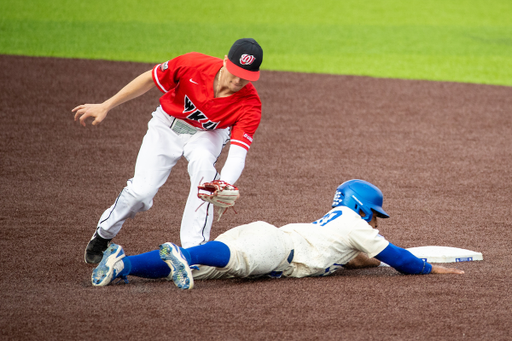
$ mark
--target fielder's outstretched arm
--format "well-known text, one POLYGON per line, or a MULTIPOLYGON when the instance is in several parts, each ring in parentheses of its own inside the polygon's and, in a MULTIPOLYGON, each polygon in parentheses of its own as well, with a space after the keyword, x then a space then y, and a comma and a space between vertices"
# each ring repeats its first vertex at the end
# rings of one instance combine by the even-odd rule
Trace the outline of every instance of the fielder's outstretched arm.
POLYGON ((227 182, 233 186, 239 178, 244 168, 247 152, 245 148, 235 145, 231 145, 225 164, 222 170, 220 179, 227 182))
POLYGON ((89 116, 94 118, 92 125, 96 125, 102 122, 110 110, 123 103, 140 96, 156 86, 152 78, 152 70, 150 70, 140 75, 125 86, 117 94, 100 104, 85 104, 75 107, 71 112, 75 112, 74 121, 79 120, 82 126, 87 126, 85 121, 89 116))

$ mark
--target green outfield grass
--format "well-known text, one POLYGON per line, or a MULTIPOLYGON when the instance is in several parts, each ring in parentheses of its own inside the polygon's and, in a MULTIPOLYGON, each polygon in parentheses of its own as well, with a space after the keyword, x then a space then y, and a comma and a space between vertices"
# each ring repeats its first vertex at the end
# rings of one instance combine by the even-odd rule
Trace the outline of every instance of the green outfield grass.
POLYGON ((0 0, 0 54, 6 54, 134 61, 157 63, 190 51, 197 51, 221 57, 226 54, 233 41, 241 37, 252 37, 259 41, 264 50, 263 69, 414 79, 441 80, 506 85, 512 86, 512 0, 421 0, 344 1, 340 0, 315 2, 302 0, 214 1, 189 0, 183 1, 167 0, 0 0))

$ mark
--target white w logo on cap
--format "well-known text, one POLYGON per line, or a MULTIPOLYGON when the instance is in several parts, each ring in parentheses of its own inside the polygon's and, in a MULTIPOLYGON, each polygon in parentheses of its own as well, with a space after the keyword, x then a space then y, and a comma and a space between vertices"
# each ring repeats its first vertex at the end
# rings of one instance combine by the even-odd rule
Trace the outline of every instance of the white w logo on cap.
POLYGON ((240 64, 243 65, 250 65, 254 62, 256 58, 252 55, 244 54, 242 54, 240 58, 240 64))

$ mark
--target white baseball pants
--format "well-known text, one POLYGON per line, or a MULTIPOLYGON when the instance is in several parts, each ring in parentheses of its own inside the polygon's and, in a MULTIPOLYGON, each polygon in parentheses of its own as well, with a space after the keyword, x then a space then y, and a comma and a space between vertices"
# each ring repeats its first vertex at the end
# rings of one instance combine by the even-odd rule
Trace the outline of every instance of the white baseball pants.
MULTIPOLYGON (((201 182, 212 181, 219 177, 215 165, 223 147, 229 139, 229 128, 204 131, 199 131, 193 135, 175 133, 170 127, 174 119, 168 115, 159 107, 153 114, 153 118, 148 122, 148 130, 144 138, 137 158, 134 177, 127 181, 127 185, 122 191, 113 205, 102 214, 98 224, 98 232, 103 238, 110 239, 118 234, 125 220, 134 217, 136 213, 148 210, 153 204, 153 199, 161 186, 165 183, 177 161, 183 156, 187 159, 191 186, 182 219, 180 234, 182 247, 190 247, 200 245, 208 241, 213 220, 213 205, 205 203, 196 211, 203 201, 197 197, 197 187, 201 182)), ((170 207, 171 214, 174 213, 170 207)))
POLYGON ((199 271, 193 271, 194 280, 238 277, 240 278, 251 277, 255 277, 269 274, 272 272, 281 272, 289 268, 293 255, 292 251, 294 248, 293 241, 289 235, 278 228, 268 223, 262 221, 258 221, 248 224, 239 226, 229 230, 218 236, 215 240, 222 242, 228 246, 231 254, 230 259, 225 268, 218 268, 205 266, 201 265, 199 271))

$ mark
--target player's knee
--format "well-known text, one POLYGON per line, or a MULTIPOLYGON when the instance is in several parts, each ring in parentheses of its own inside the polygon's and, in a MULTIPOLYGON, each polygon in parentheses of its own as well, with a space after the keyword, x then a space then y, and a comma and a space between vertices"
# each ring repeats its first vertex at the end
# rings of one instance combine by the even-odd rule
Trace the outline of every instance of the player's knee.
POLYGON ((206 151, 201 151, 203 152, 198 152, 193 154, 191 158, 188 161, 188 169, 189 173, 194 173, 200 170, 210 170, 215 168, 214 165, 217 159, 214 155, 206 151))
POLYGON ((127 193, 130 197, 130 201, 132 202, 132 206, 139 206, 139 210, 143 211, 144 210, 148 210, 152 205, 154 196, 156 195, 157 190, 148 186, 144 186, 135 182, 131 182, 126 188, 127 193))

